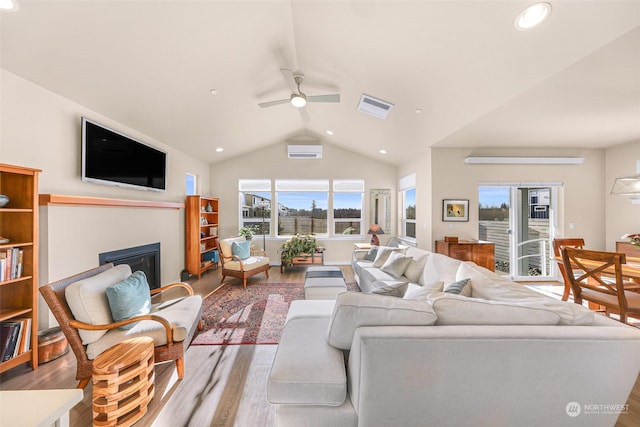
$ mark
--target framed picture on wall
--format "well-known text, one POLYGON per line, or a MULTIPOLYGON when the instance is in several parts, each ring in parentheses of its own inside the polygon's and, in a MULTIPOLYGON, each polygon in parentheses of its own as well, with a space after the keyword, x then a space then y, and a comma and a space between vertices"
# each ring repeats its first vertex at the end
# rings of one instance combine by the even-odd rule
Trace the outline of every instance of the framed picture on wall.
POLYGON ((468 209, 469 209, 469 200, 449 199, 443 199, 443 207, 442 220, 446 222, 465 222, 469 221, 468 209))

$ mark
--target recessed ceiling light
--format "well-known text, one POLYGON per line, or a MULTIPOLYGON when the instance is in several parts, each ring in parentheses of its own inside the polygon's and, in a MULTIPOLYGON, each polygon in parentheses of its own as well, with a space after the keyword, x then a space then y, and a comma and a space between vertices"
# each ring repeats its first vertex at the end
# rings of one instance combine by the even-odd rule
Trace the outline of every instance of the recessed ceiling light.
POLYGON ((416 109, 415 112, 416 114, 420 114, 422 113, 422 109, 416 109))
POLYGON ((221 152, 225 150, 223 149, 225 148, 219 147, 214 151, 219 152, 221 152))
POLYGON ((334 132, 330 130, 326 130, 326 133, 329 135, 334 135, 334 132))
POLYGON ((211 89, 210 92, 211 95, 216 95, 218 94, 218 90, 216 89, 211 89))
POLYGON ((0 0, 0 10, 13 10, 17 9, 17 2, 14 0, 0 0))
POLYGON ((544 2, 531 5, 521 12, 516 18, 514 25, 519 30, 527 30, 535 27, 541 23, 551 15, 551 4, 544 2))
POLYGON ((378 153, 383 154, 387 154, 387 151, 383 149, 382 149, 378 151, 380 152, 378 153))

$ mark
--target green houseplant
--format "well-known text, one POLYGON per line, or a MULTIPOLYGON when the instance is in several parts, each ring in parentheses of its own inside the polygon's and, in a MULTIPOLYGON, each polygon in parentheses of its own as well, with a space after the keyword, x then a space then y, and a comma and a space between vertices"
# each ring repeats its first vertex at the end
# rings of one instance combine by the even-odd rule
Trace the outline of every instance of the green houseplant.
POLYGON ((302 256, 309 256, 314 254, 318 245, 315 237, 311 235, 296 234, 283 243, 280 249, 281 253, 281 260, 287 263, 291 262, 294 258, 302 256))
POLYGON ((239 235, 245 237, 246 240, 252 240, 252 238, 255 233, 259 231, 259 226, 255 225, 251 226, 240 227, 239 231, 239 235))

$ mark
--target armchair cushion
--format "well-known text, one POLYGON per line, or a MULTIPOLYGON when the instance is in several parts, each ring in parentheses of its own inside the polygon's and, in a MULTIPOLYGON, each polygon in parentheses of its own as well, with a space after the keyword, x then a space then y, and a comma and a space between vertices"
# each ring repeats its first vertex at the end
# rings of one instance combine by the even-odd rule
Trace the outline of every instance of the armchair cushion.
POLYGON ((242 267, 240 262, 236 260, 230 261, 225 261, 224 267, 226 270, 247 271, 255 269, 264 265, 268 265, 270 261, 269 258, 260 256, 251 256, 246 259, 242 260, 242 267))
MULTIPOLYGON (((143 271, 136 271, 124 280, 106 289, 106 292, 112 317, 114 321, 124 320, 141 315, 149 314, 151 309, 151 298, 150 291, 146 276, 143 271)), ((120 327, 122 329, 130 329, 134 327, 134 322, 120 327)))
MULTIPOLYGON (((112 323, 113 321, 106 293, 107 288, 123 280, 131 275, 131 269, 129 265, 121 264, 107 270, 94 276, 80 280, 66 287, 65 292, 65 297, 72 313, 75 319, 89 324, 103 324, 112 323)), ((106 334, 106 330, 95 331, 83 330, 79 330, 79 334, 82 340, 82 343, 86 345, 96 341, 106 334)))
POLYGON ((221 239, 218 241, 221 252, 221 256, 225 258, 231 258, 233 254, 232 251, 232 245, 234 242, 241 243, 247 239, 241 236, 231 238, 221 239))
POLYGON ((251 242, 247 240, 243 242, 232 242, 232 255, 237 256, 243 260, 249 258, 250 254, 250 246, 251 242))
MULTIPOLYGON (((198 322, 201 315, 202 296, 197 295, 186 297, 157 303, 152 306, 150 314, 157 315, 167 320, 172 325, 173 337, 174 342, 183 342, 198 322)), ((155 347, 167 344, 165 329, 161 323, 151 320, 143 320, 133 324, 132 329, 124 330, 118 328, 107 331, 101 338, 88 345, 86 349, 87 357, 92 360, 108 348, 124 340, 141 336, 148 336, 153 338, 155 347)))

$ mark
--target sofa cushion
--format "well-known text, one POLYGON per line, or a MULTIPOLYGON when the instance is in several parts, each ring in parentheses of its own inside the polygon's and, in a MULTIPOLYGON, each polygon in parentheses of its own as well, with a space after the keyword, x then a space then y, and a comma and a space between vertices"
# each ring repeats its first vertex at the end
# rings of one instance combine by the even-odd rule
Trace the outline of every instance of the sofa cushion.
POLYGON ((267 382, 267 400, 273 404, 322 405, 339 406, 345 401, 347 394, 347 379, 343 352, 328 344, 324 337, 329 321, 329 317, 297 317, 289 320, 283 330, 267 382))
POLYGON ((546 308, 542 305, 531 303, 504 301, 493 301, 476 298, 467 297, 460 295, 437 292, 430 295, 427 299, 432 305, 437 317, 436 325, 557 325, 560 320, 560 316, 552 310, 546 308))
MULTIPOLYGON (((115 322, 150 313, 151 307, 151 299, 150 290, 145 273, 142 271, 136 271, 124 280, 106 289, 106 292, 112 317, 115 322)), ((131 329, 136 323, 131 323, 120 327, 122 329, 131 329)))
POLYGON ((408 283, 404 281, 377 281, 372 284, 375 288, 369 293, 397 297, 403 297, 408 287, 408 283))
POLYGON ((251 256, 243 260, 242 261, 242 269, 240 261, 225 261, 224 268, 229 270, 246 271, 252 270, 267 264, 269 263, 269 258, 260 256, 251 256))
POLYGON ((373 288, 373 283, 377 281, 394 281, 398 280, 398 279, 387 273, 378 268, 372 267, 364 268, 360 269, 361 283, 361 288, 362 292, 370 292, 373 288))
MULTIPOLYGON (((193 330, 201 317, 202 297, 198 295, 185 297, 161 302, 152 305, 150 314, 159 316, 165 319, 172 325, 173 337, 174 342, 182 342, 193 330)), ((164 326, 159 322, 152 320, 144 320, 136 323, 134 327, 128 330, 116 329, 110 330, 99 339, 87 346, 87 356, 92 360, 108 348, 126 339, 144 336, 148 336, 154 339, 154 346, 166 345, 166 334, 164 326)))
MULTIPOLYGON (((112 323, 113 321, 106 293, 107 288, 127 278, 131 273, 130 265, 124 264, 116 266, 96 275, 83 279, 69 285, 65 290, 65 297, 75 319, 82 322, 94 325, 112 323)), ((84 345, 89 344, 99 339, 108 332, 107 330, 93 331, 79 329, 79 334, 84 345)))
POLYGON ((403 276, 404 272, 413 258, 402 254, 398 252, 392 252, 389 256, 385 262, 380 269, 385 272, 391 275, 397 279, 403 276))
POLYGON ((404 325, 408 326, 423 325, 431 325, 435 323, 436 317, 432 307, 426 301, 391 298, 381 295, 352 292, 344 292, 338 296, 326 334, 327 342, 333 346, 345 350, 350 349, 354 334, 357 328, 364 326, 393 326, 404 325))
POLYGON ((431 253, 428 257, 423 272, 420 279, 419 284, 427 284, 442 281, 445 283, 451 283, 456 281, 456 273, 462 261, 457 260, 438 253, 431 253))
POLYGON ((373 267, 380 268, 386 261, 389 257, 392 252, 398 252, 403 253, 405 248, 396 248, 383 246, 379 246, 375 259, 373 263, 373 267))
POLYGON ((465 279, 457 280, 457 281, 449 284, 444 287, 444 292, 446 293, 457 294, 465 296, 471 296, 471 288, 469 283, 471 279, 467 278, 465 279))
POLYGON ((428 258, 428 253, 417 256, 412 256, 412 260, 404 271, 404 275, 408 278, 410 282, 415 283, 419 283, 420 277, 422 274, 428 258))

